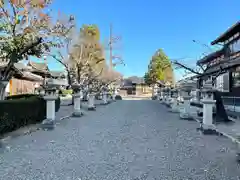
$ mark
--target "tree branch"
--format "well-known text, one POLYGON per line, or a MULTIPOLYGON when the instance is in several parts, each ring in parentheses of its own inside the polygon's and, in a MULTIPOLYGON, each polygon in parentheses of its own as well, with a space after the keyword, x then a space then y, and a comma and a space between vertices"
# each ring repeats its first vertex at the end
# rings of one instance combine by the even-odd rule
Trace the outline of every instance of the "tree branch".
POLYGON ((21 56, 29 51, 29 50, 42 43, 43 39, 40 37, 41 38, 37 38, 37 40, 28 46, 23 49, 23 50, 19 52, 19 56, 21 56))
POLYGON ((177 65, 179 67, 191 72, 198 75, 202 75, 202 73, 200 73, 194 70, 193 69, 186 66, 182 64, 177 61, 173 61, 173 64, 177 65))

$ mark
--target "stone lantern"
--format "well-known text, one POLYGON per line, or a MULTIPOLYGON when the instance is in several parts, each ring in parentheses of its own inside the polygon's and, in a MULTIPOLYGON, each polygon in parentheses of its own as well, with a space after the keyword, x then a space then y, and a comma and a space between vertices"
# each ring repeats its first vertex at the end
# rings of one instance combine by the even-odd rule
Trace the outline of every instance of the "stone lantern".
POLYGON ((53 80, 52 82, 51 79, 47 81, 45 87, 45 93, 44 98, 46 101, 46 118, 42 123, 42 128, 45 129, 50 130, 54 129, 56 121, 55 116, 55 101, 56 101, 58 97, 56 91, 57 93, 57 88, 60 86, 55 84, 54 85, 53 80))
POLYGON ((95 95, 96 95, 93 91, 93 87, 91 83, 88 88, 89 90, 88 105, 88 109, 89 111, 93 111, 96 110, 95 101, 95 95))
POLYGON ((197 96, 197 92, 198 94, 197 90, 192 90, 190 93, 191 98, 192 97, 191 101, 196 102, 198 101, 197 96))
POLYGON ((164 97, 164 88, 161 88, 160 91, 160 100, 163 101, 164 97))
POLYGON ((166 105, 170 105, 171 101, 171 90, 170 86, 166 86, 168 87, 165 87, 165 92, 166 100, 165 104, 166 102, 166 105))
POLYGON ((205 131, 214 130, 213 121, 213 108, 216 103, 216 100, 214 100, 213 95, 214 90, 212 86, 212 82, 211 80, 207 80, 203 86, 202 91, 201 91, 203 95, 203 99, 201 101, 203 104, 203 116, 202 129, 205 133, 205 131))
POLYGON ((196 86, 196 82, 195 82, 191 80, 190 80, 186 82, 185 81, 182 85, 181 83, 180 91, 181 89, 181 95, 183 99, 183 107, 180 112, 180 118, 183 119, 192 119, 193 117, 191 115, 190 100, 192 97, 190 95, 191 90, 196 86))
POLYGON ((173 113, 178 112, 179 112, 178 97, 178 90, 176 89, 172 89, 171 91, 172 95, 172 99, 171 108, 170 112, 175 112, 173 113))
POLYGON ((114 86, 112 92, 113 93, 112 96, 113 101, 116 101, 116 97, 118 94, 118 90, 116 86, 114 86))
POLYGON ((161 100, 161 92, 160 88, 158 88, 157 93, 157 100, 161 100))
POLYGON ((164 87, 162 90, 163 99, 163 103, 166 103, 167 97, 167 87, 164 87))
POLYGON ((79 117, 83 115, 83 113, 81 111, 81 93, 80 95, 81 90, 81 86, 78 84, 73 84, 72 87, 73 91, 74 105, 74 109, 72 115, 74 117, 79 117))
POLYGON ((103 103, 104 105, 108 104, 108 91, 106 90, 108 90, 106 86, 105 85, 102 89, 103 97, 103 103))
POLYGON ((107 104, 111 103, 111 97, 112 99, 111 93, 111 89, 108 85, 106 90, 107 94, 107 104))
POLYGON ((84 86, 82 85, 80 85, 80 99, 81 101, 84 97, 84 86))
POLYGON ((152 88, 152 96, 154 100, 155 98, 153 97, 155 97, 159 94, 157 93, 159 88, 157 84, 154 84, 152 88))

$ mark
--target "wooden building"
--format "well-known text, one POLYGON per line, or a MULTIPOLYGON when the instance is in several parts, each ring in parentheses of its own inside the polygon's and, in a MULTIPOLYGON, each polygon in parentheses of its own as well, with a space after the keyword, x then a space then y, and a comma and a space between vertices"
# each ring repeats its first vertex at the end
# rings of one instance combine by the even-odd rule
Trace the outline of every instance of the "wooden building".
POLYGON ((211 45, 219 45, 223 47, 219 50, 210 54, 197 62, 198 65, 206 66, 203 76, 199 76, 200 81, 199 82, 199 86, 201 86, 207 78, 212 78, 216 76, 217 77, 213 85, 220 91, 225 92, 230 96, 240 96, 240 67, 239 69, 240 63, 240 21, 239 21, 215 40, 211 42, 211 45))
POLYGON ((138 95, 147 94, 152 92, 151 87, 148 86, 145 82, 143 78, 135 76, 133 76, 128 78, 127 78, 123 80, 123 84, 121 90, 125 90, 127 92, 124 94, 131 95, 138 95))
POLYGON ((54 84, 58 84, 63 86, 67 86, 68 82, 67 84, 66 75, 62 72, 50 71, 46 63, 35 62, 29 61, 27 65, 25 65, 22 63, 17 63, 14 65, 16 69, 16 72, 14 76, 10 81, 7 90, 10 95, 20 94, 29 93, 33 93, 35 92, 35 88, 38 87, 43 84, 46 80, 50 78, 54 81, 54 84))

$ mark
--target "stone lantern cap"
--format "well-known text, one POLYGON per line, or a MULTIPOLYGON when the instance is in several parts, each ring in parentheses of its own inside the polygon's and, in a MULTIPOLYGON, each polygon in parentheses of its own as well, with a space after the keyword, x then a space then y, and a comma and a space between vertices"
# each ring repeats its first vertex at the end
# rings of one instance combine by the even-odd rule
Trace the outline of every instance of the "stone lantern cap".
POLYGON ((43 86, 39 86, 34 89, 38 90, 44 90, 43 86))
POLYGON ((159 86, 156 84, 154 84, 154 88, 158 88, 159 86))
POLYGON ((49 89, 56 89, 60 87, 60 85, 59 84, 55 84, 53 79, 48 79, 46 83, 46 88, 49 89))
POLYGON ((191 90, 195 88, 196 88, 197 84, 196 85, 196 81, 190 80, 188 80, 186 81, 182 83, 181 82, 180 89, 183 90, 190 91, 191 90))
POLYGON ((172 90, 171 88, 171 92, 176 93, 178 92, 178 89, 173 88, 172 90))
POLYGON ((103 86, 102 89, 103 91, 107 91, 109 89, 105 86, 103 86))
POLYGON ((81 84, 79 84, 75 83, 77 84, 72 84, 72 88, 74 92, 76 92, 80 91, 81 86, 79 85, 81 84))
POLYGON ((202 92, 213 92, 214 90, 213 85, 212 87, 212 82, 210 79, 206 81, 202 88, 202 92))
POLYGON ((164 92, 168 92, 169 90, 169 88, 167 87, 165 87, 161 90, 164 92))

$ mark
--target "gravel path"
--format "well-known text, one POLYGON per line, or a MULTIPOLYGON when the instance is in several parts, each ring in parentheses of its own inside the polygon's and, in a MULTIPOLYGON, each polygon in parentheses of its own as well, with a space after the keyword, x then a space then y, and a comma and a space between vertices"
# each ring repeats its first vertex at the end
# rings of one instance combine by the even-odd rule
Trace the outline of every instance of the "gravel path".
POLYGON ((96 112, 88 112, 88 114, 80 118, 70 119, 62 121, 54 131, 40 131, 11 140, 10 144, 10 148, 0 154, 0 180, 98 180, 239 180, 240 169, 235 160, 235 146, 227 139, 223 137, 211 136, 204 136, 195 130, 199 125, 195 122, 179 120, 178 115, 174 114, 168 113, 165 107, 161 105, 156 101, 147 100, 131 101, 126 100, 113 103, 107 106, 98 106, 96 112))

